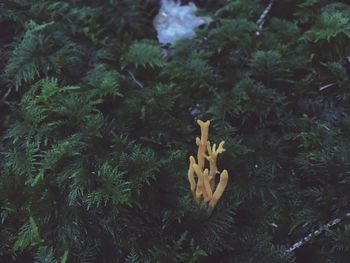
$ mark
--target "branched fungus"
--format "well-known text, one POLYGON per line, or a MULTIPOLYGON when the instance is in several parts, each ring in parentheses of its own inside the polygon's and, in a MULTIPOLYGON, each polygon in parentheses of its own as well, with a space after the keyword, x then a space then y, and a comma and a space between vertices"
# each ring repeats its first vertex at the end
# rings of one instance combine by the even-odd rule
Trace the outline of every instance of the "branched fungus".
POLYGON ((201 129, 201 138, 196 137, 196 145, 198 146, 197 159, 197 164, 194 157, 190 155, 190 163, 188 173, 188 179, 190 183, 191 191, 196 201, 199 203, 203 200, 204 202, 209 204, 208 213, 211 214, 222 195, 226 187, 228 179, 228 174, 227 170, 223 170, 220 176, 220 180, 217 186, 215 180, 216 174, 220 173, 217 167, 217 156, 226 150, 223 148, 224 142, 223 140, 216 149, 216 143, 211 147, 210 141, 208 141, 208 137, 210 121, 205 122, 198 120, 197 122, 201 129), (205 168, 205 160, 209 161, 209 170, 205 168))

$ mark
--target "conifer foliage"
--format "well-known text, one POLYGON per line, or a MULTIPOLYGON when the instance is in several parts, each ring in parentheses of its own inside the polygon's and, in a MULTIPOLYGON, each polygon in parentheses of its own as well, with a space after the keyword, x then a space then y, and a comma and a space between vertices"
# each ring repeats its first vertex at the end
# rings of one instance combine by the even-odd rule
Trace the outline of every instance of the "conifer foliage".
POLYGON ((1 0, 0 9, 0 262, 71 263, 148 262, 348 262, 350 255, 350 141, 348 137, 350 120, 350 61, 350 5, 345 1, 311 0, 274 0, 262 24, 257 22, 271 2, 263 0, 196 1, 214 21, 197 31, 196 38, 181 40, 169 47, 159 45, 152 24, 153 7, 149 1, 135 0, 63 0, 1 0), (226 152, 218 160, 218 167, 225 167, 230 175, 225 191, 210 216, 205 205, 194 201, 187 178, 188 157, 196 151, 194 136, 199 133, 197 119, 211 120, 210 139, 216 142, 224 140, 226 152), (295 249, 289 248, 311 233, 310 240, 295 249))

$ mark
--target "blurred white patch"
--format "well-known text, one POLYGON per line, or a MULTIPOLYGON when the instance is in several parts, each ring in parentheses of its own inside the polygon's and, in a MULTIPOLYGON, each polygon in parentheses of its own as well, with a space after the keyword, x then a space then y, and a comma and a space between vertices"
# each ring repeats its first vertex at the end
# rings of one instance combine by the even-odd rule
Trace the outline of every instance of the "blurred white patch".
POLYGON ((199 17, 195 15, 197 8, 195 4, 191 2, 187 5, 180 5, 179 1, 169 0, 161 0, 161 6, 159 12, 155 18, 153 22, 155 28, 158 34, 158 38, 159 42, 164 44, 169 43, 173 43, 177 40, 183 38, 189 37, 193 37, 195 33, 194 29, 203 24, 207 24, 213 20, 209 17, 199 17))

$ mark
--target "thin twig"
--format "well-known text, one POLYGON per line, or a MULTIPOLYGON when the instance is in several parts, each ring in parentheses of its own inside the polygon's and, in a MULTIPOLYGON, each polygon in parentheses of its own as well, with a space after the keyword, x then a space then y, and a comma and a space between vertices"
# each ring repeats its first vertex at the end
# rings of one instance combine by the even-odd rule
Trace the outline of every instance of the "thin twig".
MULTIPOLYGON (((326 230, 327 230, 331 227, 338 224, 343 220, 339 218, 337 218, 331 221, 326 224, 322 225, 316 230, 310 233, 306 236, 297 242, 295 243, 289 248, 285 251, 287 255, 293 252, 302 246, 307 243, 315 237, 319 236, 321 234, 326 230)), ((345 214, 345 218, 350 218, 350 213, 345 214)))
POLYGON ((319 88, 320 92, 321 91, 325 89, 333 86, 337 84, 334 82, 333 83, 327 84, 319 88))
POLYGON ((133 80, 140 88, 144 88, 142 84, 138 81, 130 70, 127 71, 133 80))
MULTIPOLYGON (((259 18, 256 23, 258 26, 261 31, 265 23, 267 16, 271 9, 274 2, 274 0, 270 0, 269 4, 268 5, 264 10, 260 17, 259 18)), ((257 35, 261 35, 260 34, 259 30, 258 32, 256 32, 257 35)))

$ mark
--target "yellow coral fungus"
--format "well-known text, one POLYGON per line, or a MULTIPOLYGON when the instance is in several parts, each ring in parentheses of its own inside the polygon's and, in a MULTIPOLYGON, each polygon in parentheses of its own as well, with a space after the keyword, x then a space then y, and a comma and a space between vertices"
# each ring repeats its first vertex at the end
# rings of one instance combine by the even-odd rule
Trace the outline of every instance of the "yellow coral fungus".
POLYGON ((216 149, 216 144, 214 144, 212 150, 210 146, 210 141, 208 141, 207 144, 207 150, 209 155, 205 155, 205 157, 209 162, 210 168, 210 172, 209 177, 211 188, 214 188, 215 184, 215 178, 218 171, 217 166, 217 158, 218 154, 222 153, 226 150, 223 148, 224 142, 225 141, 220 142, 218 149, 216 149))
POLYGON ((202 200, 209 205, 208 211, 210 215, 222 195, 226 187, 228 179, 228 173, 225 169, 220 176, 220 181, 215 190, 215 177, 218 172, 217 163, 217 156, 226 150, 223 148, 224 142, 223 140, 216 149, 216 143, 212 147, 208 138, 210 121, 204 122, 198 119, 197 123, 200 127, 201 131, 201 138, 196 137, 196 143, 198 147, 197 158, 197 164, 194 157, 190 155, 190 163, 188 173, 188 179, 190 183, 191 191, 195 199, 198 203, 202 200), (205 160, 209 161, 209 170, 205 168, 205 160), (195 174, 198 178, 196 183, 195 174))
POLYGON ((209 203, 209 208, 208 212, 211 213, 218 201, 221 197, 226 187, 228 179, 228 174, 227 170, 223 170, 223 171, 220 176, 220 181, 214 193, 212 198, 209 203))
POLYGON ((202 122, 204 121, 198 120, 197 122, 201 129, 201 139, 197 138, 196 139, 196 143, 198 147, 198 151, 197 156, 198 164, 201 170, 203 171, 205 163, 205 151, 207 143, 208 137, 208 133, 209 129, 210 121, 202 122))
POLYGON ((204 183, 203 174, 198 165, 196 164, 193 165, 194 170, 196 173, 198 178, 197 183, 196 194, 196 201, 199 202, 200 202, 201 197, 203 193, 203 189, 204 183))
POLYGON ((190 156, 189 161, 190 159, 190 163, 188 173, 188 179, 190 183, 191 191, 194 197, 195 197, 196 185, 196 184, 194 176, 194 171, 193 166, 196 162, 194 157, 192 156, 190 156))
POLYGON ((203 193, 205 190, 204 201, 205 202, 209 202, 212 198, 212 190, 210 186, 209 179, 209 173, 208 169, 205 169, 203 175, 204 186, 203 193))

